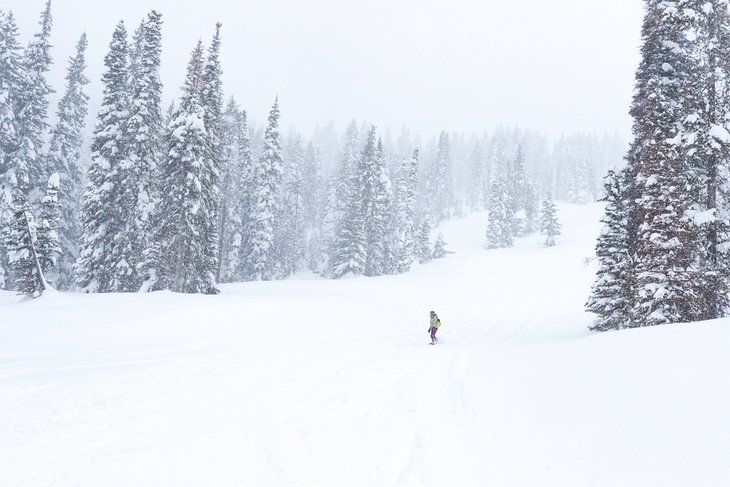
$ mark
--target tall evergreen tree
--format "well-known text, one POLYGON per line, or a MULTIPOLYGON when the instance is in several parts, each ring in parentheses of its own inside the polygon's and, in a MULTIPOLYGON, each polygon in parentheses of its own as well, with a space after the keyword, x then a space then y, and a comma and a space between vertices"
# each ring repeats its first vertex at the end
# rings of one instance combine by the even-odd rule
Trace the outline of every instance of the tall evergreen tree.
POLYGON ((246 275, 247 280, 269 280, 273 278, 274 252, 274 235, 276 220, 278 199, 282 181, 282 159, 279 128, 279 109, 277 97, 268 118, 268 125, 266 129, 262 154, 252 168, 252 192, 251 211, 248 224, 250 238, 248 253, 246 257, 248 269, 246 275))
POLYGON ((302 197, 302 202, 303 212, 306 228, 311 229, 317 227, 319 223, 323 184, 321 177, 321 170, 319 158, 319 152, 311 142, 307 146, 304 157, 302 172, 302 182, 303 186, 302 197))
POLYGON ((431 241, 431 225, 427 217, 423 217, 418 227, 418 234, 416 240, 416 245, 415 252, 417 260, 421 264, 431 261, 433 257, 431 241))
POLYGON ((437 171, 437 176, 439 183, 438 189, 439 215, 440 218, 448 218, 454 205, 454 198, 451 163, 451 151, 449 137, 445 131, 440 134, 437 150, 437 157, 436 161, 437 171))
MULTIPOLYGON (((11 204, 12 210, 10 224, 5 237, 5 246, 8 252, 10 269, 18 293, 31 297, 38 297, 45 291, 46 286, 35 249, 34 232, 31 207, 25 196, 25 191, 21 191, 11 204)), ((21 183, 22 187, 28 183, 21 183)))
POLYGON ((514 237, 513 230, 514 226, 512 223, 513 216, 510 206, 510 198, 507 186, 503 178, 499 178, 493 182, 490 192, 488 202, 488 224, 486 232, 487 248, 499 248, 512 246, 514 237))
POLYGON ((134 45, 130 58, 130 93, 129 111, 125 126, 124 141, 125 157, 120 165, 116 179, 119 183, 118 203, 121 216, 120 231, 115 236, 115 254, 113 258, 116 271, 114 291, 138 291, 147 277, 141 269, 144 252, 154 244, 153 230, 155 217, 154 213, 158 197, 157 181, 162 150, 162 136, 163 124, 161 103, 162 89, 159 72, 161 57, 161 37, 162 15, 153 9, 140 24, 135 34, 134 45))
POLYGON ((47 0, 45 8, 41 15, 39 32, 35 34, 24 51, 21 59, 22 73, 19 90, 15 93, 14 106, 16 125, 17 149, 13 156, 27 166, 31 189, 39 190, 38 198, 34 197, 30 201, 40 200, 47 177, 46 169, 41 151, 44 144, 45 133, 48 128, 48 97, 53 91, 46 78, 52 61, 50 54, 50 36, 52 24, 51 1, 47 0))
POLYGON ((202 98, 204 78, 203 46, 199 41, 189 62, 179 107, 167 134, 169 151, 162 165, 162 178, 161 222, 157 239, 159 243, 158 264, 151 274, 158 278, 156 287, 184 293, 215 293, 215 269, 211 269, 206 249, 207 241, 206 233, 209 229, 211 216, 204 200, 203 181, 208 176, 204 173, 212 167, 205 159, 210 155, 208 137, 204 121, 205 113, 202 98))
POLYGON ((276 236, 275 240, 276 258, 276 273, 279 278, 285 278, 295 273, 301 268, 304 261, 304 252, 305 226, 303 200, 303 180, 302 167, 304 163, 304 149, 301 142, 301 138, 297 136, 293 149, 284 166, 282 190, 280 194, 279 213, 276 224, 276 236))
POLYGON ((509 212, 511 216, 509 220, 512 227, 512 236, 518 236, 526 234, 525 223, 518 213, 525 209, 527 205, 527 183, 525 175, 525 155, 521 143, 517 148, 514 158, 509 166, 509 172, 510 178, 507 182, 508 200, 509 212))
POLYGON ((237 145, 238 151, 237 162, 240 168, 236 172, 238 180, 234 186, 234 196, 233 203, 236 208, 237 220, 240 224, 238 231, 241 237, 236 239, 235 254, 234 260, 236 264, 235 272, 236 280, 244 280, 246 276, 247 263, 246 258, 250 240, 251 210, 253 202, 253 165, 251 153, 251 143, 249 134, 247 112, 242 110, 239 114, 237 126, 237 145))
POLYGON ((484 158, 483 152, 478 141, 474 140, 473 146, 470 158, 470 170, 469 193, 469 206, 472 211, 484 210, 485 206, 485 189, 484 158))
POLYGON ((86 65, 85 56, 88 43, 85 32, 77 43, 75 55, 69 59, 66 78, 66 90, 58 105, 57 114, 57 122, 53 130, 47 158, 48 162, 47 173, 57 173, 60 177, 58 200, 61 213, 59 235, 61 247, 60 260, 58 264, 58 279, 56 284, 59 289, 68 289, 74 285, 74 267, 79 251, 78 247, 81 236, 81 223, 80 219, 82 192, 82 170, 80 166, 82 143, 82 133, 85 127, 89 98, 83 89, 89 82, 85 74, 86 65))
POLYGON ((602 201, 606 204, 605 213, 601 221, 604 225, 596 246, 596 254, 598 261, 598 270, 586 308, 597 315, 591 329, 597 331, 615 330, 632 326, 631 322, 634 303, 634 271, 629 246, 627 202, 625 196, 622 173, 610 171, 604 180, 605 196, 602 201))
POLYGON ((339 235, 338 229, 341 222, 337 215, 339 204, 337 197, 337 177, 333 175, 323 185, 323 194, 320 203, 320 212, 322 216, 320 228, 319 242, 316 249, 314 249, 310 258, 310 269, 325 277, 333 277, 332 257, 335 249, 335 237, 339 235))
POLYGON ((13 101, 16 93, 20 88, 21 69, 20 48, 17 27, 12 13, 6 13, 0 10, 0 149, 2 150, 1 169, 7 170, 8 158, 15 148, 15 119, 13 101))
MULTIPOLYGON (((359 257, 352 261, 353 266, 346 263, 355 255, 357 245, 351 247, 352 243, 364 237, 364 229, 357 227, 363 222, 348 220, 347 215, 359 214, 360 181, 357 169, 359 157, 358 151, 359 135, 357 124, 354 119, 346 128, 344 144, 338 167, 327 192, 326 222, 323 228, 323 244, 322 253, 326 262, 323 273, 328 276, 337 278, 351 272, 358 274, 362 272, 359 257)), ((361 253, 363 260, 365 253, 361 253)))
POLYGON ((695 264, 698 257, 697 241, 685 217, 692 204, 690 192, 685 189, 691 186, 691 174, 686 173, 682 161, 682 122, 685 114, 680 103, 685 87, 684 83, 689 63, 685 21, 675 2, 660 2, 656 7, 660 20, 655 28, 660 48, 656 52, 655 65, 648 83, 649 94, 645 114, 651 136, 647 137, 645 151, 637 181, 641 188, 641 195, 637 202, 642 219, 637 240, 637 273, 638 298, 633 320, 647 326, 674 322, 691 321, 696 315, 694 309, 698 294, 695 264))
POLYGON ((539 203, 539 198, 534 186, 531 184, 526 184, 523 200, 525 216, 524 231, 525 234, 530 234, 536 231, 537 216, 539 203))
POLYGON ((378 139, 377 145, 374 144, 375 134, 375 127, 371 127, 361 161, 364 213, 363 212, 364 229, 366 237, 366 259, 365 274, 369 276, 375 276, 384 274, 388 255, 388 215, 391 196, 391 188, 385 164, 382 140, 378 139))
POLYGON ((560 235, 561 226, 558 221, 557 216, 557 210, 552 200, 552 197, 548 194, 546 198, 542 202, 540 218, 540 230, 542 234, 546 235, 546 239, 543 245, 550 247, 555 245, 555 236, 560 235))
POLYGON ((642 28, 641 60, 636 72, 634 93, 630 111, 633 121, 632 131, 633 135, 626 158, 626 166, 615 183, 607 178, 606 214, 603 219, 606 228, 599 238, 597 249, 599 261, 599 272, 587 305, 589 310, 597 314, 593 329, 601 331, 622 326, 644 326, 643 320, 634 321, 634 313, 638 292, 636 280, 636 262, 638 258, 638 233, 644 217, 644 208, 636 203, 642 197, 644 176, 640 176, 643 162, 648 160, 653 148, 655 117, 650 116, 655 96, 654 92, 663 64, 661 59, 662 39, 658 28, 662 18, 659 8, 660 0, 645 0, 645 13, 642 28), (614 274, 609 274, 612 264, 618 268, 614 274), (615 240, 617 246, 614 252, 609 245, 615 240), (606 277, 602 276, 605 261, 606 277), (603 242, 604 237, 607 242, 605 248, 603 242))
POLYGON ((386 224, 384 210, 387 206, 387 183, 382 178, 387 176, 381 148, 377 144, 375 127, 371 127, 368 133, 365 145, 355 165, 349 172, 349 184, 340 183, 346 189, 347 205, 339 219, 337 230, 333 243, 330 261, 333 277, 337 278, 350 274, 359 274, 376 275, 382 272, 386 257, 383 237, 386 224))
POLYGON ((389 271, 393 273, 404 273, 408 271, 415 260, 416 239, 418 232, 416 211, 419 158, 419 149, 414 149, 412 156, 408 158, 404 158, 397 175, 391 214, 391 236, 392 240, 390 246, 392 250, 393 262, 389 271))
MULTIPOLYGON (((204 70, 204 81, 202 91, 202 102, 205 114, 204 119, 208 140, 208 155, 205 160, 209 166, 204 172, 205 177, 202 181, 203 185, 203 200, 210 218, 206 232, 205 253, 210 270, 216 275, 219 268, 219 209, 222 197, 221 186, 221 178, 224 155, 224 151, 221 140, 223 124, 223 109, 222 70, 220 60, 221 36, 221 24, 217 23, 211 44, 208 49, 204 70)), ((214 285, 208 292, 217 292, 214 285)))
POLYGON ((14 101, 17 96, 17 91, 21 89, 20 84, 22 73, 17 27, 12 13, 6 14, 0 10, 0 229, 0 263, 0 289, 8 288, 11 281, 7 250, 4 245, 5 239, 8 235, 5 229, 9 229, 12 218, 11 212, 14 194, 19 190, 16 177, 18 170, 25 171, 25 162, 13 156, 17 150, 17 136, 14 101), (20 162, 21 168, 17 167, 20 162))
POLYGON ((360 155, 359 144, 359 134, 357 124, 354 119, 346 129, 344 145, 337 173, 336 186, 336 201, 335 216, 339 221, 345 212, 352 192, 356 192, 359 188, 355 186, 357 179, 357 167, 360 155))
POLYGON ((683 142, 683 156, 688 167, 684 171, 692 175, 692 193, 694 197, 694 208, 690 209, 689 220, 701 244, 697 275, 699 299, 696 319, 711 319, 723 316, 728 307, 730 268, 726 250, 730 241, 728 218, 730 211, 727 196, 727 179, 730 137, 724 125, 730 116, 730 90, 726 87, 730 80, 730 23, 727 0, 702 1, 696 0, 686 0, 681 3, 691 36, 687 46, 687 54, 690 58, 686 64, 687 74, 683 81, 682 102, 684 138, 683 142))
POLYGON ((88 181, 83 200, 82 215, 82 238, 80 254, 76 264, 76 276, 78 287, 88 292, 107 292, 115 290, 115 281, 118 274, 114 257, 115 236, 121 231, 122 217, 119 213, 118 193, 121 182, 119 178, 120 166, 126 156, 125 134, 129 100, 128 81, 128 61, 129 49, 125 25, 121 21, 115 29, 105 61, 106 70, 102 77, 104 88, 102 104, 92 142, 92 162, 87 175, 88 181))
POLYGON ((429 206, 431 215, 431 220, 436 221, 449 217, 454 205, 454 200, 449 137, 447 133, 442 131, 440 135, 437 148, 436 157, 428 172, 425 187, 426 197, 426 201, 429 206))
POLYGON ((59 235, 60 213, 60 209, 58 196, 60 183, 60 177, 58 173, 53 173, 49 178, 45 197, 43 198, 40 216, 37 227, 37 238, 35 247, 37 258, 44 276, 49 283, 54 284, 58 279, 58 270, 57 268, 58 258, 62 253, 61 243, 59 235))
POLYGON ((724 126, 728 105, 718 93, 727 89, 727 7, 727 2, 671 1, 647 0, 642 36, 642 60, 636 75, 636 88, 631 110, 634 138, 628 154, 621 189, 626 215, 625 223, 618 224, 613 213, 618 203, 607 205, 606 222, 612 222, 606 237, 620 239, 609 256, 599 240, 599 257, 616 269, 606 277, 599 275, 588 307, 599 315, 594 328, 599 330, 620 326, 615 315, 627 326, 646 326, 721 316, 727 307, 727 270, 722 250, 728 240, 722 189, 727 165, 727 143, 730 139, 724 126), (628 304, 634 304, 630 317, 626 318, 628 304))
POLYGON ((230 98, 223 116, 223 123, 221 133, 221 143, 223 148, 222 175, 222 196, 219 214, 219 231, 220 275, 219 282, 229 282, 243 278, 239 273, 242 263, 242 256, 245 234, 245 223, 244 219, 247 212, 248 190, 249 192, 247 175, 251 165, 246 113, 240 110, 235 100, 230 98))

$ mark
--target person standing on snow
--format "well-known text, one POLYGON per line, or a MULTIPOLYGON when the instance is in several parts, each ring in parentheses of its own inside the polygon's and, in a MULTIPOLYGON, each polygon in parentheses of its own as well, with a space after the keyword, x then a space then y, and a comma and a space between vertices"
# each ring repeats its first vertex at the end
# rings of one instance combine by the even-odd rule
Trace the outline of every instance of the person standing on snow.
POLYGON ((431 342, 432 344, 436 342, 436 333, 441 325, 440 320, 435 312, 436 311, 430 311, 430 326, 428 331, 431 337, 431 342))

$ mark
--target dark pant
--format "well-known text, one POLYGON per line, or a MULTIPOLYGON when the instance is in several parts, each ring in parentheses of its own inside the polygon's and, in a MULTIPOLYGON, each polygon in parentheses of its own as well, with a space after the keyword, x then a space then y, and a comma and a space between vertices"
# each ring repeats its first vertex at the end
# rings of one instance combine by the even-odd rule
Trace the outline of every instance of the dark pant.
POLYGON ((431 327, 430 329, 431 341, 434 342, 436 341, 436 333, 438 329, 437 327, 431 327))

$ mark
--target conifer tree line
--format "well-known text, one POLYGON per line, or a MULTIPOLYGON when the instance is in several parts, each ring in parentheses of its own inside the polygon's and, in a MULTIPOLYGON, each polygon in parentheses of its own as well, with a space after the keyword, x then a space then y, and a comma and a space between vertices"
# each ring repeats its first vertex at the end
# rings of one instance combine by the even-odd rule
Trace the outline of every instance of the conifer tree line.
POLYGON ((730 137, 727 128, 730 112, 730 23, 727 0, 646 0, 642 35, 641 62, 636 72, 636 85, 630 112, 633 118, 633 137, 623 170, 609 172, 604 182, 606 210, 602 220, 605 226, 598 240, 596 249, 599 269, 586 307, 597 316, 592 328, 600 331, 711 319, 725 316, 728 308, 728 221, 730 205, 727 181, 730 137))
POLYGON ((396 139, 368 123, 352 122, 341 135, 331 125, 316 130, 309 142, 296 132, 281 134, 278 96, 263 127, 254 125, 234 98, 224 96, 220 55, 224 31, 217 24, 207 45, 201 42, 193 47, 178 98, 164 108, 159 67, 162 61, 162 14, 152 10, 132 31, 121 21, 113 31, 104 60, 102 106, 87 129, 88 107, 85 34, 78 39, 75 55, 68 60, 66 78, 53 126, 49 126, 49 95, 54 92, 45 79, 51 65, 52 2, 46 1, 36 35, 23 47, 11 12, 0 12, 0 221, 0 287, 37 296, 47 287, 88 292, 134 292, 166 289, 186 293, 216 293, 218 283, 281 279, 305 269, 325 277, 396 274, 449 253, 444 237, 434 238, 431 232, 441 220, 498 206, 505 213, 504 238, 513 238, 537 230, 538 195, 550 192, 563 199, 579 202, 595 199, 596 176, 616 162, 617 137, 578 135, 564 137, 550 149, 541 134, 515 128, 471 137, 443 132, 425 143, 404 128, 396 139))

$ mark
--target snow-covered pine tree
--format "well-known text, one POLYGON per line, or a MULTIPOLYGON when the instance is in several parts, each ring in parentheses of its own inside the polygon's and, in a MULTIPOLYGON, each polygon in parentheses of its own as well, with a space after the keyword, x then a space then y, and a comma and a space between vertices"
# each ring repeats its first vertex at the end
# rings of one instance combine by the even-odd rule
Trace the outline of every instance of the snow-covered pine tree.
POLYGON ((305 152, 302 170, 302 182, 303 186, 302 197, 302 204, 305 226, 310 232, 321 224, 320 220, 322 204, 321 203, 323 188, 319 156, 319 152, 310 141, 305 152))
POLYGON ((282 182, 282 173, 283 169, 279 128, 279 113, 278 96, 268 117, 268 123, 265 133, 263 150, 261 155, 253 165, 251 179, 252 187, 250 215, 248 220, 249 246, 246 258, 246 279, 256 281, 273 279, 274 266, 274 242, 278 200, 282 182))
POLYGON ((512 223, 513 215, 510 206, 510 198, 508 189, 504 179, 500 177, 494 181, 491 187, 488 200, 488 223, 486 232, 487 248, 500 248, 512 246, 514 237, 513 230, 514 226, 512 223))
POLYGON ((332 245, 332 254, 328 262, 331 267, 331 277, 337 279, 350 274, 359 275, 364 274, 366 257, 366 239, 363 222, 361 216, 362 210, 360 202, 355 198, 351 196, 348 206, 345 210, 345 215, 356 215, 351 219, 345 219, 338 225, 339 229, 332 245))
POLYGON ((442 131, 439 137, 435 158, 426 175, 425 189, 426 195, 426 202, 429 206, 430 210, 430 217, 432 221, 437 221, 450 217, 454 204, 454 199, 451 162, 451 152, 449 136, 446 132, 442 131))
POLYGON ((605 331, 631 327, 632 310, 634 305, 634 270, 631 264, 632 258, 629 252, 629 243, 627 209, 624 184, 626 174, 625 170, 621 174, 610 170, 605 179, 605 195, 602 200, 605 204, 605 213, 601 220, 604 225, 596 245, 596 255, 598 262, 598 270, 586 308, 597 316, 590 329, 597 331, 605 331))
MULTIPOLYGON (((507 178, 509 174, 509 169, 508 154, 510 142, 508 139, 508 135, 504 129, 500 128, 492 135, 490 142, 490 147, 488 161, 488 166, 492 171, 492 180, 499 178, 507 178)), ((488 205, 488 199, 491 192, 491 185, 490 188, 490 193, 484 196, 487 198, 487 207, 488 205)))
POLYGON ((52 24, 51 1, 47 0, 40 22, 40 32, 36 33, 24 51, 21 59, 22 73, 19 90, 15 94, 13 103, 16 123, 16 149, 12 156, 27 166, 30 188, 32 192, 30 201, 35 202, 41 199, 48 176, 41 151, 43 147, 48 126, 48 97, 53 91, 48 82, 46 76, 52 61, 50 54, 50 36, 52 24))
POLYGON ((432 255, 433 259, 438 259, 446 257, 451 252, 446 249, 446 243, 443 234, 439 233, 437 236, 432 255))
POLYGON ((401 268, 410 268, 413 257, 413 250, 414 246, 411 246, 410 252, 405 248, 404 241, 406 226, 406 214, 405 201, 407 190, 408 158, 403 158, 396 172, 393 187, 393 194, 388 223, 388 240, 387 247, 389 248, 388 259, 385 265, 385 273, 390 274, 396 274, 401 273, 401 268))
POLYGON ((526 208, 526 188, 527 184, 525 174, 525 156, 522 144, 519 144, 513 160, 509 167, 510 180, 506 181, 507 185, 509 211, 511 215, 510 221, 511 223, 513 236, 520 236, 525 234, 525 224, 522 218, 517 214, 526 208))
POLYGON ((597 197, 596 184, 596 174, 594 162, 587 158, 583 158, 579 165, 577 184, 577 202, 583 204, 595 201, 597 197))
POLYGON ((82 213, 82 237, 79 257, 76 263, 76 278, 78 287, 87 292, 109 292, 115 289, 113 284, 116 273, 113 255, 115 235, 120 231, 122 219, 118 212, 118 175, 119 167, 126 155, 125 135, 129 101, 128 80, 128 60, 129 50, 126 27, 120 21, 115 30, 104 62, 106 69, 102 77, 104 87, 102 103, 92 141, 92 160, 87 177, 88 181, 83 200, 82 213))
POLYGON ((58 271, 57 266, 58 258, 62 253, 62 249, 59 234, 60 219, 61 215, 58 195, 60 186, 60 177, 58 173, 53 173, 48 179, 46 194, 42 201, 40 215, 37 226, 35 249, 40 267, 47 282, 54 286, 58 279, 58 271))
POLYGON ((339 278, 349 273, 362 274, 364 265, 364 242, 361 247, 357 244, 364 236, 363 223, 359 217, 354 221, 347 216, 360 215, 361 191, 361 182, 359 178, 358 167, 359 156, 358 152, 359 136, 357 123, 354 119, 346 129, 345 138, 339 165, 329 187, 326 210, 326 222, 323 228, 323 259, 326 263, 323 274, 330 277, 339 278))
POLYGON ((225 109, 221 131, 221 142, 223 150, 222 173, 222 197, 219 212, 219 222, 220 282, 231 282, 242 278, 239 271, 242 264, 242 255, 245 235, 244 218, 247 212, 248 190, 248 184, 247 175, 251 165, 246 113, 241 111, 234 99, 231 97, 225 109))
POLYGON ((691 181, 694 204, 688 215, 693 231, 702 243, 698 262, 697 285, 699 296, 696 319, 714 319, 724 316, 728 308, 730 269, 727 252, 730 241, 728 222, 729 211, 727 186, 728 158, 730 151, 730 136, 725 126, 730 116, 730 44, 728 6, 728 0, 701 1, 697 0, 687 0, 681 3, 693 38, 688 42, 687 53, 690 59, 687 63, 682 98, 684 116, 683 157, 688 165, 684 172, 692 175, 691 181))
POLYGON ((323 194, 320 202, 321 224, 319 230, 319 244, 310 257, 310 269, 315 272, 324 277, 332 277, 332 270, 331 259, 334 254, 334 244, 337 233, 338 226, 340 222, 337 217, 337 208, 339 203, 336 196, 337 184, 337 177, 333 174, 323 185, 323 194))
MULTIPOLYGON (((14 109, 14 100, 20 87, 21 69, 20 46, 18 40, 18 32, 12 12, 7 14, 0 9, 0 152, 0 185, 10 184, 4 178, 12 176, 7 173, 10 171, 9 162, 10 157, 16 149, 16 133, 14 109)), ((1 191, 0 197, 4 196, 7 192, 1 191)), ((0 186, 1 190, 4 186, 0 186)))
POLYGON ((419 150, 415 147, 411 155, 408 167, 406 182, 405 204, 406 216, 405 222, 406 226, 406 230, 403 241, 403 247, 412 255, 411 259, 414 259, 416 237, 418 232, 418 217, 417 213, 418 197, 418 183, 420 168, 420 156, 419 150))
POLYGON ((540 232, 547 236, 544 245, 550 247, 555 245, 555 237, 561 234, 560 230, 561 226, 558 221, 557 216, 557 210, 549 193, 541 203, 540 222, 540 232))
POLYGON ((377 145, 373 144, 375 137, 375 127, 371 127, 361 161, 363 188, 364 218, 364 228, 366 239, 366 255, 365 276, 376 276, 384 274, 388 257, 388 215, 391 198, 391 187, 384 158, 382 139, 378 138, 377 145), (371 152, 373 145, 375 150, 371 152))
POLYGON ((682 105, 688 66, 693 62, 689 57, 686 20, 674 1, 664 1, 652 6, 659 17, 654 34, 657 38, 658 46, 649 75, 647 100, 644 114, 649 131, 646 136, 646 144, 637 181, 641 188, 641 195, 637 202, 642 219, 638 234, 636 260, 638 295, 633 321, 644 326, 690 321, 698 315, 695 310, 699 296, 695 265, 698 257, 697 236, 685 218, 692 205, 691 194, 684 189, 692 186, 691 175, 686 173, 682 156, 682 122, 687 114, 683 112, 682 105))
POLYGON ((391 216, 391 231, 392 265, 388 271, 392 273, 406 273, 416 259, 415 253, 416 239, 418 232, 416 211, 419 159, 419 150, 415 148, 410 158, 404 158, 397 174, 391 216))
POLYGON ((89 98, 83 89, 89 82, 85 74, 86 65, 85 56, 88 43, 85 32, 77 43, 75 55, 69 59, 66 78, 66 90, 58 105, 57 114, 57 122, 52 131, 47 160, 49 174, 57 173, 60 179, 59 184, 58 202, 61 213, 59 233, 61 248, 57 270, 58 276, 54 283, 58 289, 70 289, 74 284, 74 267, 79 251, 78 247, 81 236, 81 228, 82 170, 80 166, 82 143, 82 135, 86 122, 89 98))
POLYGON ((323 219, 325 215, 326 201, 326 187, 321 174, 320 152, 310 140, 306 149, 302 174, 303 178, 303 191, 302 205, 304 221, 306 231, 305 254, 307 268, 314 272, 319 272, 322 260, 320 253, 324 240, 324 224, 323 219))
POLYGON ((470 158, 470 169, 469 196, 468 203, 471 211, 479 211, 485 209, 485 190, 484 157, 483 152, 478 140, 474 140, 470 158))
MULTIPOLYGON (((0 9, 0 229, 10 229, 11 215, 12 195, 17 189, 17 169, 14 163, 20 162, 12 156, 17 149, 17 134, 15 122, 14 103, 16 93, 20 88, 21 71, 20 50, 17 27, 12 13, 6 14, 0 9)), ((9 289, 11 280, 8 253, 4 245, 6 231, 0 230, 0 289, 9 289)))
MULTIPOLYGON (((349 182, 346 186, 341 180, 337 185, 348 188, 344 193, 348 199, 344 212, 338 220, 337 231, 332 244, 332 252, 329 260, 332 270, 332 277, 339 278, 349 274, 359 275, 368 273, 368 264, 374 269, 380 257, 384 257, 384 247, 379 247, 373 236, 379 223, 379 207, 376 201, 379 184, 376 175, 380 175, 376 142, 375 126, 370 128, 364 147, 359 158, 349 172, 349 182), (375 254, 382 249, 383 253, 375 254)), ((348 130, 350 135, 355 134, 354 130, 348 130)), ((343 178, 347 173, 339 175, 343 178)))
POLYGON ((143 20, 135 33, 134 46, 130 55, 130 94, 129 109, 124 137, 125 157, 119 166, 116 178, 120 186, 117 198, 121 217, 120 230, 115 236, 114 262, 116 275, 113 290, 121 292, 136 292, 148 278, 143 261, 146 250, 154 245, 155 208, 158 203, 158 190, 157 186, 162 147, 163 122, 161 105, 162 87, 159 71, 161 56, 161 37, 162 15, 153 10, 143 20))
POLYGON ((206 238, 205 249, 212 284, 209 293, 216 293, 215 280, 219 267, 219 207, 222 199, 221 186, 221 174, 224 155, 221 140, 224 107, 222 83, 222 69, 220 61, 221 35, 221 24, 217 22, 214 36, 208 49, 204 70, 204 79, 202 95, 202 101, 205 112, 204 122, 208 138, 209 152, 206 162, 210 166, 204 171, 203 186, 203 201, 210 219, 207 223, 208 227, 204 234, 206 238))
POLYGON ((304 251, 305 227, 303 203, 303 180, 302 167, 304 163, 304 148, 299 135, 292 142, 292 148, 285 163, 282 178, 283 182, 276 222, 275 241, 275 257, 276 277, 281 278, 286 278, 301 269, 304 261, 304 251))
POLYGON ((539 198, 534 186, 528 183, 525 188, 524 198, 523 199, 525 207, 524 208, 525 216, 524 233, 527 235, 535 232, 536 228, 539 204, 539 198))
POLYGON ((31 297, 38 297, 47 289, 36 252, 34 238, 35 233, 31 207, 27 197, 29 182, 27 172, 19 172, 15 174, 18 187, 11 204, 10 222, 5 232, 5 247, 8 253, 9 267, 16 289, 18 293, 31 297))
POLYGON ((200 40, 192 53, 182 91, 179 107, 167 135, 169 152, 162 162, 160 226, 157 238, 159 249, 157 253, 158 263, 151 274, 159 279, 154 287, 185 293, 209 293, 214 286, 214 278, 206 252, 206 232, 208 228, 210 215, 204 201, 202 180, 206 177, 205 173, 211 166, 205 161, 210 153, 204 118, 204 108, 202 103, 203 73, 204 64, 202 44, 200 40))
POLYGON ((236 221, 237 217, 232 200, 233 187, 238 181, 234 172, 239 169, 236 164, 237 152, 237 140, 236 136, 237 126, 240 109, 232 96, 226 104, 221 117, 220 133, 221 159, 219 163, 221 199, 219 203, 217 228, 219 241, 218 246, 218 265, 216 282, 231 282, 227 280, 235 273, 236 264, 229 259, 229 250, 233 245, 233 236, 240 227, 240 220, 236 221))
MULTIPOLYGON (((636 202, 642 195, 643 183, 639 177, 642 164, 648 157, 650 146, 649 142, 653 137, 653 118, 648 116, 650 104, 656 82, 655 74, 661 64, 658 59, 661 46, 661 40, 658 35, 658 24, 660 20, 658 7, 659 0, 645 0, 645 14, 642 26, 641 60, 635 75, 635 86, 630 112, 633 122, 632 130, 633 136, 626 157, 626 166, 622 172, 622 189, 625 206, 627 249, 626 253, 632 260, 631 264, 634 270, 637 252, 639 228, 643 220, 643 210, 636 202)), ((622 280, 617 286, 623 289, 632 289, 632 297, 637 294, 636 283, 622 280)), ((641 322, 633 323, 633 326, 642 326, 641 322)), ((627 261, 621 265, 630 265, 627 261)))
POLYGON ((437 149, 436 162, 438 185, 438 191, 439 219, 448 218, 454 205, 454 196, 451 161, 451 151, 448 133, 442 131, 440 135, 437 149))
POLYGON ((360 156, 359 141, 359 134, 357 124, 354 119, 346 130, 344 144, 340 161, 336 177, 336 195, 335 216, 339 222, 347 209, 350 199, 351 193, 359 189, 352 186, 357 179, 357 167, 360 156))
POLYGON ((417 259, 420 264, 426 263, 432 260, 433 256, 432 251, 433 248, 431 244, 431 225, 427 217, 423 217, 418 227, 418 234, 416 239, 415 254, 417 259))
POLYGON ((252 174, 252 168, 251 143, 249 134, 247 113, 244 109, 238 113, 237 130, 237 163, 239 168, 235 173, 238 179, 234 186, 232 204, 236 207, 237 221, 241 221, 238 230, 240 237, 236 237, 230 249, 231 261, 236 261, 235 274, 235 280, 245 280, 247 250, 249 248, 250 233, 249 233, 253 191, 252 174))

